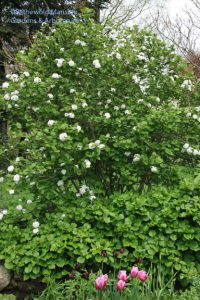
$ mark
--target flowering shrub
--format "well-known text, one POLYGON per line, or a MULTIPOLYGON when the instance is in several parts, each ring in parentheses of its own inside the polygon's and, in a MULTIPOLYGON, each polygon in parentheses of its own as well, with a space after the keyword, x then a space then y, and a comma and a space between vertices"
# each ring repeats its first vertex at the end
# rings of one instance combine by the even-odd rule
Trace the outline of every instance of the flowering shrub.
POLYGON ((2 171, 0 175, 0 186, 7 194, 7 204, 3 204, 0 214, 1 223, 0 232, 2 238, 0 248, 0 257, 6 264, 6 268, 20 270, 26 278, 44 277, 54 272, 55 276, 61 276, 69 273, 76 263, 86 264, 88 268, 103 261, 111 268, 114 262, 113 252, 123 247, 125 251, 119 255, 125 265, 135 261, 135 257, 141 256, 158 261, 159 253, 164 257, 165 265, 169 267, 174 264, 175 269, 186 272, 197 267, 199 246, 199 234, 196 226, 199 222, 198 194, 194 190, 185 192, 184 188, 179 192, 176 186, 181 185, 180 172, 188 177, 192 170, 198 171, 198 163, 200 151, 196 142, 199 136, 200 108, 196 106, 199 100, 199 94, 190 74, 185 74, 183 60, 153 34, 144 30, 132 29, 122 29, 111 25, 104 27, 88 19, 78 23, 60 24, 47 35, 45 26, 42 33, 39 32, 27 55, 19 54, 25 69, 21 74, 7 74, 7 80, 3 83, 0 104, 9 116, 8 146, 0 152, 10 158, 6 172, 2 171), (139 195, 153 188, 152 194, 139 195))

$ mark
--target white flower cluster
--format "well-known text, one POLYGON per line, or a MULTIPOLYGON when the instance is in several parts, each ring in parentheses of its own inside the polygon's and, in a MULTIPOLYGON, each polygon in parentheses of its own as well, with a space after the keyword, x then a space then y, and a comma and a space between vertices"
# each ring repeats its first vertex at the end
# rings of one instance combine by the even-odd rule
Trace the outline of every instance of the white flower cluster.
POLYGON ((74 67, 75 66, 75 62, 72 60, 71 59, 68 63, 68 64, 70 67, 74 67))
POLYGON ((75 114, 72 112, 70 113, 65 113, 64 116, 69 118, 74 119, 75 118, 75 114))
POLYGON ((47 124, 49 125, 47 126, 54 126, 52 125, 56 122, 53 120, 49 120, 47 124))
POLYGON ((150 168, 152 173, 158 173, 158 168, 155 166, 151 166, 151 168, 150 168))
POLYGON ((183 88, 187 88, 190 92, 192 89, 193 85, 191 80, 184 80, 184 81, 181 86, 183 88))
POLYGON ((85 45, 86 47, 86 43, 85 42, 78 39, 75 41, 75 45, 80 45, 84 47, 85 45))
POLYGON ((191 154, 195 156, 200 155, 200 150, 195 149, 188 144, 190 143, 186 143, 183 145, 182 152, 188 152, 186 153, 191 154))
POLYGON ((35 77, 34 79, 34 83, 38 84, 42 82, 40 81, 42 81, 40 77, 35 77))
POLYGON ((52 76, 53 79, 58 79, 62 76, 57 73, 53 73, 52 76))
POLYGON ((33 228, 33 233, 35 234, 39 232, 39 228, 40 224, 38 221, 34 221, 32 224, 33 228))
POLYGON ((16 90, 10 93, 11 94, 7 93, 4 95, 4 100, 10 100, 17 101, 19 98, 18 93, 19 95, 19 91, 16 90))
POLYGON ((59 68, 63 66, 65 59, 61 58, 57 58, 59 59, 55 59, 57 67, 59 67, 59 68))
POLYGON ((6 209, 4 209, 0 211, 0 219, 1 221, 6 214, 7 214, 8 210, 6 209))
MULTIPOLYGON (((195 120, 198 120, 200 123, 200 118, 197 114, 193 114, 190 112, 189 111, 186 115, 186 117, 191 118, 195 120)), ((198 111, 197 109, 199 108, 197 106, 196 109, 198 111)))
POLYGON ((18 174, 14 175, 13 179, 15 183, 18 183, 20 180, 20 176, 21 175, 18 174))
POLYGON ((137 162, 140 161, 141 157, 140 154, 135 154, 133 158, 133 162, 137 162))
POLYGON ((97 140, 94 142, 92 142, 88 144, 88 148, 92 150, 96 148, 97 147, 100 149, 102 149, 106 146, 99 141, 101 140, 97 140))
POLYGON ((87 185, 82 185, 80 188, 78 193, 76 193, 76 196, 79 197, 85 194, 85 193, 89 193, 90 197, 91 202, 92 201, 96 199, 96 196, 95 196, 93 191, 91 190, 90 189, 87 185))
POLYGON ((85 159, 84 162, 86 168, 90 168, 91 166, 91 162, 87 159, 85 159))
POLYGON ((94 67, 98 69, 99 68, 101 68, 101 65, 98 59, 94 60, 93 63, 94 67))
POLYGON ((9 86, 9 82, 3 82, 2 87, 4 89, 8 88, 9 86))
POLYGON ((65 133, 62 133, 59 135, 59 139, 62 141, 66 141, 67 137, 68 137, 67 133, 63 132, 65 133))

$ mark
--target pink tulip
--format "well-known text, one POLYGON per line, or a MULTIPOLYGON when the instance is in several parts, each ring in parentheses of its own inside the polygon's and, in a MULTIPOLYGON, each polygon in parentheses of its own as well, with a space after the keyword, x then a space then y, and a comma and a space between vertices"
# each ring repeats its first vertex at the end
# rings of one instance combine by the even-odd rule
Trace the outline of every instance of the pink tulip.
POLYGON ((95 285, 96 289, 102 289, 106 286, 108 279, 108 275, 106 274, 104 275, 102 275, 95 280, 95 285))
POLYGON ((138 271, 139 271, 137 267, 133 266, 130 273, 131 277, 133 278, 137 277, 138 273, 138 271))
POLYGON ((128 279, 128 275, 127 277, 126 271, 122 270, 120 271, 119 271, 118 275, 118 279, 123 281, 127 281, 128 279))
POLYGON ((148 275, 145 271, 141 270, 142 271, 138 271, 137 277, 139 278, 141 282, 145 282, 147 280, 148 276, 148 275))
POLYGON ((118 290, 123 290, 125 287, 125 281, 121 280, 119 280, 116 284, 117 291, 118 290))

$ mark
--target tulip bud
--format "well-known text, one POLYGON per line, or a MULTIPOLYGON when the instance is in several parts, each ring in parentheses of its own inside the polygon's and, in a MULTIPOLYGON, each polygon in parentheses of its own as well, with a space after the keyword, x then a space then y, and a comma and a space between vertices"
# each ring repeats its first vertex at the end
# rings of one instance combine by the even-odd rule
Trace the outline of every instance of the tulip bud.
POLYGON ((130 273, 131 277, 133 278, 137 277, 138 271, 139 271, 137 267, 133 266, 130 273))
POLYGON ((118 252, 116 251, 113 252, 113 257, 117 257, 118 256, 118 252))

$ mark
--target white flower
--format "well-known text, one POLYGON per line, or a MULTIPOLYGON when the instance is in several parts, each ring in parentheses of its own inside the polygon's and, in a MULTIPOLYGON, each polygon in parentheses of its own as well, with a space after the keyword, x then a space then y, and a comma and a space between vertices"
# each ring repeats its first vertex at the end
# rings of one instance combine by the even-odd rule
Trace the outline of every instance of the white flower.
POLYGON ((94 64, 95 68, 101 68, 101 67, 100 63, 98 59, 97 59, 93 61, 93 66, 94 64))
POLYGON ((7 82, 5 82, 2 84, 2 88, 8 88, 9 87, 9 83, 7 82))
POLYGON ((80 125, 77 125, 76 128, 78 132, 80 132, 82 128, 81 127, 80 125))
POLYGON ((189 111, 186 115, 186 117, 191 117, 192 115, 191 111, 190 113, 189 111))
POLYGON ((17 157, 15 161, 18 162, 20 161, 20 157, 17 157))
POLYGON ((14 182, 18 183, 20 180, 20 176, 21 175, 17 174, 16 175, 15 174, 13 178, 14 182))
POLYGON ((2 220, 4 216, 3 213, 0 212, 0 220, 2 220))
POLYGON ((139 103, 143 103, 144 100, 143 99, 139 99, 137 102, 139 105, 139 103))
POLYGON ((76 90, 74 89, 70 89, 70 92, 71 94, 76 92, 76 90))
POLYGON ((34 228, 33 231, 34 235, 35 234, 39 232, 39 229, 38 228, 34 228))
POLYGON ((195 113, 192 117, 194 119, 198 119, 198 117, 195 113))
POLYGON ((91 150, 95 148, 95 144, 92 142, 88 144, 88 148, 91 149, 91 150))
POLYGON ((84 159, 85 166, 86 168, 90 168, 91 164, 91 163, 87 158, 85 161, 84 159))
POLYGON ((68 63, 70 67, 74 67, 75 66, 75 62, 72 60, 71 59, 68 63))
POLYGON ((2 212, 3 215, 5 215, 9 212, 8 211, 7 209, 3 209, 2 212))
POLYGON ((20 98, 16 95, 12 95, 11 98, 11 100, 16 101, 20 98))
POLYGON ((133 75, 132 78, 137 85, 141 80, 137 75, 133 75))
POLYGON ((21 82, 20 85, 21 88, 23 88, 27 85, 26 84, 25 82, 21 82))
POLYGON ((65 49, 64 48, 60 48, 60 51, 63 52, 64 52, 65 49))
POLYGON ((118 111, 119 109, 119 107, 118 106, 114 106, 114 110, 118 111))
POLYGON ((129 110, 125 110, 124 114, 125 113, 127 115, 131 114, 130 113, 130 111, 129 110))
POLYGON ((187 143, 186 142, 183 146, 183 149, 188 149, 189 148, 189 144, 187 143))
POLYGON ((80 193, 76 193, 76 197, 80 197, 82 195, 80 193))
POLYGON ((67 133, 62 133, 59 135, 59 139, 62 141, 65 141, 66 140, 68 136, 67 133))
POLYGON ((95 195, 91 195, 90 198, 91 202, 92 201, 96 199, 96 196, 95 195))
POLYGON ((59 180, 57 183, 57 186, 61 187, 61 186, 65 185, 64 184, 63 180, 59 180))
POLYGON ((89 105, 85 102, 83 102, 82 105, 83 108, 87 107, 89 105))
POLYGON ((29 72, 25 71, 24 73, 23 71, 23 75, 26 77, 29 77, 30 76, 29 72))
POLYGON ((37 221, 36 221, 32 223, 32 225, 34 228, 38 228, 40 225, 41 224, 37 221))
POLYGON ((0 177, 0 183, 3 183, 4 179, 3 177, 0 177))
POLYGON ((4 100, 10 100, 10 96, 7 92, 4 96, 4 100))
POLYGON ((53 94, 49 93, 48 96, 51 100, 52 99, 54 98, 53 94))
POLYGON ((52 76, 52 78, 57 79, 61 77, 62 76, 57 73, 53 73, 52 76))
POLYGON ((151 166, 151 168, 150 168, 152 173, 157 173, 158 172, 158 168, 155 166, 151 166))
POLYGON ((115 88, 111 88, 111 91, 114 92, 117 90, 115 88))
POLYGON ((184 81, 181 86, 181 87, 186 88, 188 88, 191 92, 192 88, 193 85, 191 80, 184 80, 184 81))
POLYGON ((17 82, 18 80, 18 75, 16 74, 12 74, 10 77, 10 78, 13 82, 17 82))
POLYGON ((14 170, 14 166, 12 165, 8 167, 7 170, 9 172, 13 172, 14 170))
POLYGON ((72 110, 77 110, 78 108, 79 107, 75 104, 72 104, 71 106, 72 110))
POLYGON ((31 204, 32 202, 31 198, 30 200, 29 198, 27 201, 27 204, 31 204))
POLYGON ((129 157, 131 154, 131 152, 128 152, 128 151, 124 153, 125 155, 125 156, 129 157))
POLYGON ((89 189, 88 186, 84 185, 82 185, 79 190, 80 195, 84 195, 82 194, 87 193, 85 192, 89 189))
POLYGON ((23 209, 22 205, 17 205, 16 208, 16 210, 20 211, 24 210, 23 209))
POLYGON ((65 60, 62 58, 58 58, 60 59, 55 59, 57 67, 62 67, 65 60))
POLYGON ((193 148, 192 147, 188 147, 186 150, 188 154, 192 154, 193 152, 193 148))
POLYGON ((121 58, 121 54, 120 53, 116 53, 116 57, 119 61, 121 58))
POLYGON ((66 113, 64 114, 66 118, 67 117, 68 117, 72 119, 75 118, 75 114, 73 113, 66 113))
POLYGON ((41 78, 37 77, 34 78, 34 83, 38 84, 41 83, 41 78))
POLYGON ((64 169, 62 169, 61 172, 62 175, 65 175, 67 171, 64 169))
POLYGON ((62 218, 66 218, 64 217, 67 215, 63 214, 61 216, 62 218))
POLYGON ((107 120, 108 119, 111 117, 111 114, 109 113, 105 113, 104 116, 107 120))
POLYGON ((12 189, 10 191, 9 189, 9 194, 12 195, 16 192, 12 189))
POLYGON ((95 143, 96 145, 100 145, 100 140, 96 140, 95 143))
POLYGON ((47 126, 51 126, 56 122, 54 120, 49 120, 47 124, 49 125, 47 126))
POLYGON ((193 155, 196 155, 194 156, 199 155, 199 151, 196 149, 193 150, 193 155))
POLYGON ((104 144, 100 144, 98 147, 100 149, 102 149, 106 146, 104 144))
POLYGON ((140 154, 135 154, 133 158, 133 162, 135 162, 140 161, 141 157, 140 154))

